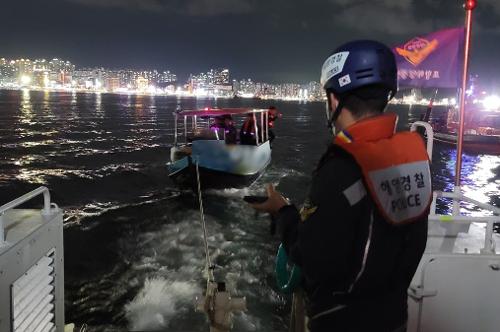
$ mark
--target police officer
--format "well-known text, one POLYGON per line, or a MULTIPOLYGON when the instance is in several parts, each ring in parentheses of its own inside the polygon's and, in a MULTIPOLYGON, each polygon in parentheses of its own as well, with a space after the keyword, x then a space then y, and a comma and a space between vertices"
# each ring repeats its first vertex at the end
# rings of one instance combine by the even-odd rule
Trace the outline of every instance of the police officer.
POLYGON ((388 102, 397 92, 397 70, 394 56, 388 47, 376 41, 354 41, 341 46, 326 59, 322 69, 321 83, 327 93, 327 111, 328 123, 335 133, 332 143, 322 157, 313 175, 308 197, 300 212, 269 185, 267 189, 268 200, 261 204, 253 204, 254 209, 271 213, 277 219, 277 229, 290 260, 301 268, 303 275, 302 286, 305 290, 309 327, 312 332, 325 331, 405 331, 407 318, 407 290, 426 246, 427 232, 427 218, 431 197, 431 188, 429 162, 424 143, 418 134, 409 132, 395 133, 397 116, 393 114, 383 114, 388 102))

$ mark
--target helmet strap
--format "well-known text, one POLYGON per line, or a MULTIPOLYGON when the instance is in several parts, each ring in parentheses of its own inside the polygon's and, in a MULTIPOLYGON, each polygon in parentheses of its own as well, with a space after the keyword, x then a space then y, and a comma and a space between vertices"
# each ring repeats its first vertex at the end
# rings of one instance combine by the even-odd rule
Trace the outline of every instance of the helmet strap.
POLYGON ((331 105, 331 96, 330 92, 327 91, 328 106, 327 117, 328 123, 328 127, 332 133, 333 134, 334 134, 334 130, 333 125, 334 123, 338 118, 344 105, 344 99, 341 97, 336 97, 338 98, 338 102, 337 106, 335 110, 332 110, 331 105))

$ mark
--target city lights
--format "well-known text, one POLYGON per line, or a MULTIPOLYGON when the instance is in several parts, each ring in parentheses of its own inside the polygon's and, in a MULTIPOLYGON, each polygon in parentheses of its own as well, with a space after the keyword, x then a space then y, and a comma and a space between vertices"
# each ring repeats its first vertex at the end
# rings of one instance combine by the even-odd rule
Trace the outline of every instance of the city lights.
POLYGON ((495 95, 490 95, 492 96, 485 97, 483 100, 483 106, 488 110, 496 110, 500 109, 500 97, 495 95))
MULTIPOLYGON (((176 74, 168 70, 135 70, 125 69, 111 70, 100 67, 88 68, 77 68, 71 62, 57 58, 51 60, 39 59, 32 60, 24 58, 15 60, 0 57, 0 88, 15 89, 24 88, 46 90, 60 90, 107 93, 189 96, 199 98, 255 98, 267 100, 308 101, 325 101, 325 94, 319 82, 313 81, 305 84, 291 83, 283 83, 275 84, 255 81, 251 78, 241 79, 232 78, 229 68, 213 68, 198 74, 190 74, 186 81, 180 81, 176 74)), ((479 76, 475 75, 471 77, 470 88, 466 92, 472 103, 482 103, 485 109, 500 109, 500 97, 493 95, 489 97, 479 82, 479 76)), ((391 103, 396 104, 419 105, 428 105, 430 96, 424 97, 421 90, 411 88, 410 92, 401 90, 391 103)), ((456 106, 456 99, 449 96, 443 96, 433 101, 434 105, 456 106)))
POLYGON ((256 82, 251 79, 244 79, 240 80, 232 79, 228 68, 217 68, 195 75, 191 74, 186 82, 180 82, 176 74, 170 71, 148 70, 141 71, 124 69, 116 70, 110 70, 102 68, 77 68, 71 62, 56 58, 49 61, 42 59, 24 59, 13 60, 0 58, 0 88, 16 89, 23 88, 46 90, 59 90, 136 94, 165 95, 190 96, 202 98, 210 97, 221 98, 231 98, 236 97, 249 98, 293 100, 324 100, 324 94, 318 82, 310 82, 306 84, 287 83, 275 84, 256 82))
POLYGON ((26 75, 22 75, 20 78, 20 82, 22 86, 28 86, 30 84, 32 80, 30 76, 26 75))

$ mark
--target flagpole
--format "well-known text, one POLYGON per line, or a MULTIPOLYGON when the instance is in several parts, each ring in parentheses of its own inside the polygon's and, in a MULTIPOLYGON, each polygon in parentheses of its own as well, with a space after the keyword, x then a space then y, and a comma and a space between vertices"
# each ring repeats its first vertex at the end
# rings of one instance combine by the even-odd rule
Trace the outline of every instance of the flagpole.
POLYGON ((465 100, 468 78, 468 67, 470 51, 471 41, 472 19, 472 12, 475 8, 477 4, 477 0, 466 0, 464 6, 466 13, 466 27, 465 38, 464 59, 461 91, 460 96, 459 130, 457 140, 457 160, 456 165, 455 188, 455 193, 460 193, 462 158, 465 112, 465 100))

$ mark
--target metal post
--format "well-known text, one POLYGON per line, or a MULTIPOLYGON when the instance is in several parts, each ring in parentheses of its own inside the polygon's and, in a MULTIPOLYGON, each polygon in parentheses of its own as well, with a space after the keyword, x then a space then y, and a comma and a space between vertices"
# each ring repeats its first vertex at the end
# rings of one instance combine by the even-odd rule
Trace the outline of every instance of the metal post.
POLYGON ((194 115, 194 127, 195 133, 197 130, 197 117, 198 116, 194 115))
POLYGON ((433 145, 433 131, 432 127, 428 122, 422 121, 416 121, 411 125, 410 129, 412 132, 417 130, 418 127, 422 127, 425 129, 425 133, 427 137, 427 141, 426 143, 427 147, 427 151, 429 158, 430 161, 432 161, 433 145))
POLYGON ((269 113, 267 110, 265 113, 265 134, 266 140, 269 140, 269 133, 268 135, 269 127, 268 129, 269 123, 269 113))
POLYGON ((256 141, 256 145, 259 145, 259 135, 258 128, 256 120, 255 111, 252 115, 253 117, 254 127, 255 133, 254 131, 256 141))
POLYGON ((2 246, 5 241, 5 237, 4 226, 3 218, 4 214, 2 212, 0 215, 0 246, 2 246))
POLYGON ((50 200, 50 193, 48 189, 46 188, 44 188, 43 191, 44 203, 44 207, 41 213, 50 214, 50 209, 51 205, 50 200))
POLYGON ((264 142, 265 141, 264 134, 264 116, 263 112, 260 113, 261 127, 261 142, 264 142))
POLYGON ((187 145, 187 118, 188 117, 184 116, 184 128, 185 142, 187 145))
POLYGON ((489 254, 494 253, 493 244, 492 246, 493 236, 493 226, 494 222, 492 221, 488 221, 486 225, 485 232, 485 237, 484 248, 482 248, 481 252, 487 253, 489 254))
POLYGON ((174 146, 177 146, 178 141, 177 140, 177 133, 178 127, 177 120, 178 122, 178 117, 177 113, 175 113, 174 118, 174 146))
POLYGON ((461 91, 460 98, 459 130, 457 140, 457 158, 456 167, 455 188, 460 189, 462 160, 463 138, 464 132, 465 110, 465 93, 467 89, 468 67, 470 51, 471 41, 472 19, 472 12, 476 6, 476 0, 466 0, 464 6, 466 13, 466 26, 465 39, 464 60, 461 91))
POLYGON ((460 186, 455 185, 454 187, 453 194, 452 214, 454 216, 459 216, 460 214, 460 207, 461 195, 461 191, 460 186))

